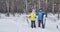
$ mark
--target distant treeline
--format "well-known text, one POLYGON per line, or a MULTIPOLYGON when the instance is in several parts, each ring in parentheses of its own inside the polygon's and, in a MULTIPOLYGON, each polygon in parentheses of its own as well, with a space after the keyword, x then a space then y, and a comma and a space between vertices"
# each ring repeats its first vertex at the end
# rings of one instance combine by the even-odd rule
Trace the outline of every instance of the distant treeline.
POLYGON ((60 0, 0 0, 0 11, 1 13, 6 13, 9 12, 9 13, 24 13, 25 12, 27 13, 27 12, 31 12, 32 11, 31 9, 34 8, 37 11, 39 10, 39 7, 42 8, 43 10, 47 12, 59 12, 60 11, 60 0), (27 3, 27 11, 26 11, 26 3, 27 3), (40 3, 40 6, 39 6, 39 3, 40 3), (40 2, 39 1, 40 1, 40 2))

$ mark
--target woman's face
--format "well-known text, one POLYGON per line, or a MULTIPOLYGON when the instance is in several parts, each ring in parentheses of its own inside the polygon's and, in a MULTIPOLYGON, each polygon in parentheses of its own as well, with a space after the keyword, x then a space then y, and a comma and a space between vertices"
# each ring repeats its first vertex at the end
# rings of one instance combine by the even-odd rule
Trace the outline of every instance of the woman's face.
POLYGON ((35 13, 35 10, 33 8, 32 13, 35 13))

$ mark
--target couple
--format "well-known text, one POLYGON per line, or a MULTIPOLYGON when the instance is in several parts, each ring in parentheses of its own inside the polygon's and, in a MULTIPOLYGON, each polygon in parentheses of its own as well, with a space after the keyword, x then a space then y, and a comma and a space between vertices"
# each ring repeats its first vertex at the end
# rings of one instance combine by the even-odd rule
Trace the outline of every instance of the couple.
POLYGON ((43 29, 45 26, 45 24, 43 24, 43 19, 45 15, 45 12, 40 9, 39 8, 39 12, 36 14, 34 9, 32 9, 32 12, 29 16, 29 17, 31 21, 31 26, 32 28, 36 28, 35 22, 37 18, 38 18, 38 27, 40 27, 42 23, 42 27, 43 29), (38 16, 38 17, 37 17, 37 16, 38 16))

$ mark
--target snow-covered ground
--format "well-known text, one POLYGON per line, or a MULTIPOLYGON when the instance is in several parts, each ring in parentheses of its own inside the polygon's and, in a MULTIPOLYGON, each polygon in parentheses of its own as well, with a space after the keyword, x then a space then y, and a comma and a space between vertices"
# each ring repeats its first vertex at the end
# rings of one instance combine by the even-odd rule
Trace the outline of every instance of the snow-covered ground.
POLYGON ((10 17, 6 17, 5 14, 1 14, 0 17, 1 15, 0 20, 0 32, 60 32, 60 18, 58 21, 57 14, 55 15, 51 15, 53 14, 49 13, 46 21, 46 25, 45 29, 41 29, 43 28, 37 26, 37 25, 38 24, 36 20, 36 25, 37 27, 32 29, 30 26, 30 21, 29 19, 29 24, 26 19, 27 19, 26 16, 26 14, 21 14, 23 15, 16 14, 16 16, 12 16, 12 14, 10 17), (58 30, 57 28, 58 25, 58 30))

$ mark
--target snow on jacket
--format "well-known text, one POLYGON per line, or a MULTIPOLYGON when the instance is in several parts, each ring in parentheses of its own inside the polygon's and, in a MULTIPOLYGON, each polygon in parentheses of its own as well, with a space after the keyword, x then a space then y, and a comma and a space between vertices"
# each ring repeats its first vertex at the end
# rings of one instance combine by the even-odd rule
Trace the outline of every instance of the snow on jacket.
POLYGON ((37 17, 35 13, 31 13, 29 16, 29 17, 31 21, 35 21, 37 17))
POLYGON ((39 12, 38 13, 38 20, 43 20, 43 17, 45 12, 41 11, 39 12))

